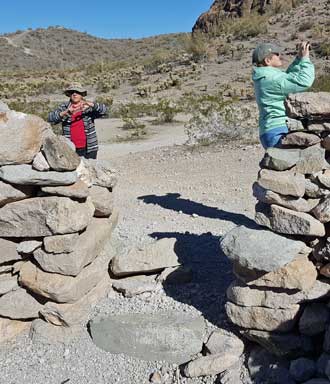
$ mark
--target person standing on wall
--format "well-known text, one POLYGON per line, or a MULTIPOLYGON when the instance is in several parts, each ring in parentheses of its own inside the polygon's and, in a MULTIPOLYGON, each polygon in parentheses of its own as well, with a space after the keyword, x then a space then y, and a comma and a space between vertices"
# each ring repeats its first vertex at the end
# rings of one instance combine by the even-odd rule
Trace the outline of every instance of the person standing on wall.
POLYGON ((55 110, 49 113, 48 118, 48 122, 55 124, 62 123, 62 131, 63 135, 72 141, 76 148, 77 154, 82 157, 96 159, 98 148, 98 143, 94 120, 104 116, 107 114, 107 108, 104 104, 88 101, 84 99, 87 95, 87 90, 78 83, 74 83, 64 90, 64 94, 69 97, 68 101, 62 104, 55 110))

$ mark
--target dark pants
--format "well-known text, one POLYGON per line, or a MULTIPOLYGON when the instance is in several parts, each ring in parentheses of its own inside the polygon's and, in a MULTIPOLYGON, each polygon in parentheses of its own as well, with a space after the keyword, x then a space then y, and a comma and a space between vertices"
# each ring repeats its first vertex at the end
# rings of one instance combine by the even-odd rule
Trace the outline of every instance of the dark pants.
POLYGON ((81 157, 83 157, 87 159, 96 159, 97 157, 97 151, 87 152, 87 149, 85 148, 76 148, 76 153, 81 157))

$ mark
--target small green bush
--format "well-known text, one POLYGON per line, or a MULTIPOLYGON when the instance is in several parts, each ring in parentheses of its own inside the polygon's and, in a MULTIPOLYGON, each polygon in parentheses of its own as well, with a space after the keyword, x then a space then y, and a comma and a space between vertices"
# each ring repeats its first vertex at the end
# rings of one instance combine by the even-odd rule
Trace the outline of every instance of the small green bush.
POLYGON ((326 73, 317 77, 313 85, 311 90, 315 92, 330 92, 330 73, 326 73))

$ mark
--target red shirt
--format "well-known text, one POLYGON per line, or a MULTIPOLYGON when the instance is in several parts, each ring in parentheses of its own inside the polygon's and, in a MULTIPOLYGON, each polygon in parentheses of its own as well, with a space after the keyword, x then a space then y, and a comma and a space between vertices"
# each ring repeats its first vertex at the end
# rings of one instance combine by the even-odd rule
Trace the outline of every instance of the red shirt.
POLYGON ((72 114, 71 117, 71 125, 70 127, 71 141, 75 144, 76 148, 85 148, 86 146, 86 137, 84 123, 82 117, 82 113, 83 112, 79 111, 77 112, 72 114))

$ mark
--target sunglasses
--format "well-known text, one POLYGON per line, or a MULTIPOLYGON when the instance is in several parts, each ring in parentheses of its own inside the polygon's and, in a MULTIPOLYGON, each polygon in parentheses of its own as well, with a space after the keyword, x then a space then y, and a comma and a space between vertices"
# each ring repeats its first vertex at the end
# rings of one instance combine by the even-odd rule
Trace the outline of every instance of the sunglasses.
POLYGON ((81 95, 83 94, 77 91, 73 90, 74 91, 69 91, 66 93, 70 96, 74 94, 78 94, 81 95))

